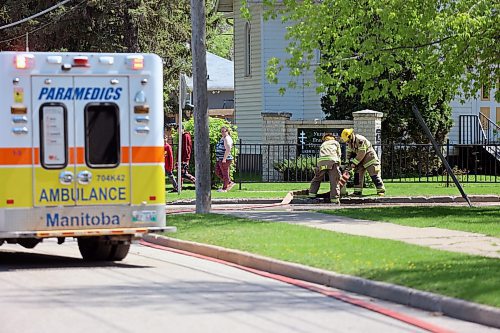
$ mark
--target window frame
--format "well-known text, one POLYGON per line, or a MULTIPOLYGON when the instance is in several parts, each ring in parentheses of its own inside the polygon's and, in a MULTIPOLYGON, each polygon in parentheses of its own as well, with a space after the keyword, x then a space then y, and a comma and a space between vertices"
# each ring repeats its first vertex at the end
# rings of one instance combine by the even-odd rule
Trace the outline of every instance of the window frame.
POLYGON ((244 76, 246 77, 250 77, 252 73, 251 72, 251 23, 247 21, 245 24, 245 48, 244 57, 245 57, 244 61, 245 65, 244 67, 245 71, 244 76))

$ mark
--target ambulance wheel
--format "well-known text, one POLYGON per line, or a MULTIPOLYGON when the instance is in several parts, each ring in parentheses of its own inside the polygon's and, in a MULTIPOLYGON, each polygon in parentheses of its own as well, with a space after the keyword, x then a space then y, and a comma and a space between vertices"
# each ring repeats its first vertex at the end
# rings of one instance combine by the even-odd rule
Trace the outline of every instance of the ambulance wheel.
POLYGON ((78 246, 81 254, 84 260, 89 261, 104 261, 108 259, 111 254, 113 245, 106 242, 100 237, 82 237, 78 239, 78 246))
POLYGON ((129 251, 130 245, 130 243, 118 243, 120 244, 116 244, 112 245, 112 247, 110 255, 108 256, 108 260, 113 261, 120 261, 126 257, 129 251))

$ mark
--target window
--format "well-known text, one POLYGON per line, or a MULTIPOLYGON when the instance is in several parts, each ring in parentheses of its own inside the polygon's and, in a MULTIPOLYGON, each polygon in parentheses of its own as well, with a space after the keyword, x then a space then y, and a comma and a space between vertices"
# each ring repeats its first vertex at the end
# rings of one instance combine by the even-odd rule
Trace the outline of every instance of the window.
POLYGON ((250 76, 251 74, 251 26, 249 22, 246 22, 245 27, 245 50, 244 55, 245 53, 245 60, 244 58, 245 64, 245 76, 250 76))
POLYGON ((119 109, 117 105, 113 103, 91 103, 86 105, 84 113, 85 115, 85 150, 86 162, 89 167, 94 168, 114 167, 118 165, 120 160, 120 136, 119 109))
POLYGON ((49 169, 61 169, 66 167, 68 163, 67 121, 67 110, 64 104, 58 103, 46 103, 41 105, 39 114, 40 134, 40 159, 42 167, 49 169))
POLYGON ((490 99, 490 88, 487 86, 483 86, 485 85, 481 86, 481 100, 485 100, 486 101, 490 99))

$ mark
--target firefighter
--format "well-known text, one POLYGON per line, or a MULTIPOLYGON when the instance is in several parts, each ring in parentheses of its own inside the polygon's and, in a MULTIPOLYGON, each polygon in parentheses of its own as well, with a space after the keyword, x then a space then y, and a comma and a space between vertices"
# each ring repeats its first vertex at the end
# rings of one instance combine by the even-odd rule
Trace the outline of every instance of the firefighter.
POLYGON ((362 193, 365 172, 368 172, 372 180, 376 187, 377 194, 383 196, 385 193, 385 187, 381 177, 381 165, 377 155, 371 143, 363 135, 355 134, 353 128, 343 129, 341 136, 341 140, 347 144, 348 168, 354 169, 354 195, 361 195, 362 193))
POLYGON ((341 151, 339 142, 335 140, 334 136, 330 133, 325 133, 322 138, 323 142, 320 147, 320 155, 317 162, 317 166, 315 169, 315 175, 311 182, 308 197, 312 199, 316 198, 321 182, 325 174, 328 173, 330 182, 330 200, 334 203, 339 203, 340 189, 338 183, 341 176, 341 172, 339 168, 341 157, 341 151))

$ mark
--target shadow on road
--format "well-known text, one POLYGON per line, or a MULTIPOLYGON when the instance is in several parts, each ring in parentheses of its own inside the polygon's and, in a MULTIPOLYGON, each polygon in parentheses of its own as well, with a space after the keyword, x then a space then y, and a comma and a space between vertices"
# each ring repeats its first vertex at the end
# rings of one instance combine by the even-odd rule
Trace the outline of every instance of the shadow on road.
POLYGON ((54 269, 69 268, 100 267, 134 268, 146 268, 150 266, 134 265, 116 262, 93 262, 85 261, 80 258, 68 257, 37 253, 4 251, 0 250, 0 273, 5 271, 18 270, 54 269))

